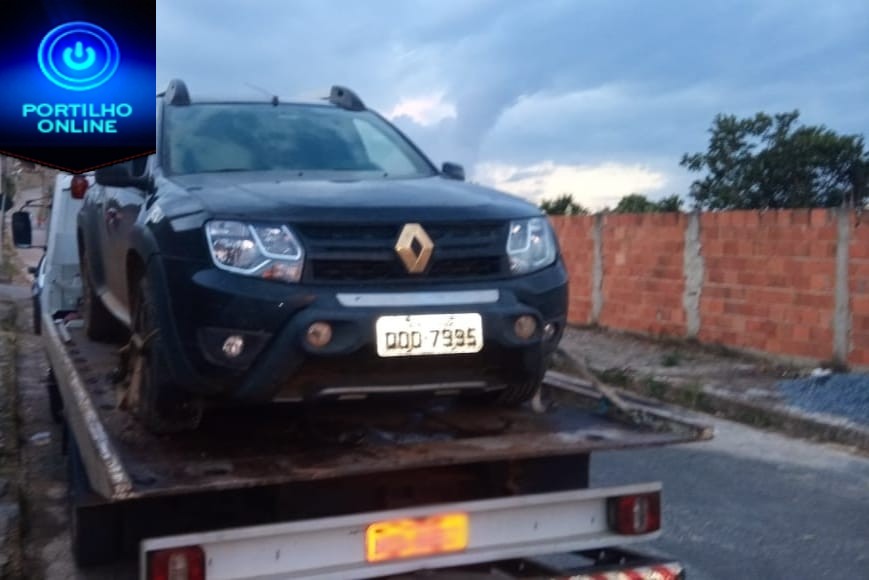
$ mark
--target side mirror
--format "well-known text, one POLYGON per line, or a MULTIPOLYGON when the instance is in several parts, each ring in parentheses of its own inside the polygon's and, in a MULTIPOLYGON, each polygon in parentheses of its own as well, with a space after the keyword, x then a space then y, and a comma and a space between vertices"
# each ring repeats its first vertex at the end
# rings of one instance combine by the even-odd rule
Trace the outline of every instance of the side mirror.
POLYGON ((23 211, 19 211, 12 214, 12 234, 14 246, 18 248, 30 248, 32 244, 32 227, 31 218, 29 212, 23 211))
POLYGON ((150 189, 150 178, 146 175, 134 175, 133 170, 133 163, 128 161, 96 169, 94 173, 95 182, 100 185, 114 187, 132 187, 144 190, 150 189))
POLYGON ((450 162, 444 162, 442 166, 442 173, 445 177, 456 180, 463 181, 465 180, 465 172, 463 166, 459 164, 450 162))

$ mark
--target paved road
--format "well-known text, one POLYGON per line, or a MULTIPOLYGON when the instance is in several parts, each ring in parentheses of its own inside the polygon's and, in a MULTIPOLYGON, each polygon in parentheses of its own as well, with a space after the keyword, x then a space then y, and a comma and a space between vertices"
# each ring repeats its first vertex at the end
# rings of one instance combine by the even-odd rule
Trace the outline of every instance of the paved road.
POLYGON ((665 535, 652 546, 661 553, 679 558, 688 565, 690 580, 747 578, 758 579, 822 579, 869 578, 869 460, 828 447, 795 440, 728 422, 716 421, 716 438, 711 442, 668 449, 605 453, 593 459, 592 472, 595 485, 660 479, 664 483, 665 535))

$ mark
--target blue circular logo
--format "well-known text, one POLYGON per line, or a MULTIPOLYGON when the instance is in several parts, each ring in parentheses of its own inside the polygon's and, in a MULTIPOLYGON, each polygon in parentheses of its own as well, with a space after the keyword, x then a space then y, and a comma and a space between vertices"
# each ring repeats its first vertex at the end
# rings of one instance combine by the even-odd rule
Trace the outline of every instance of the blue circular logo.
POLYGON ((46 78, 56 85, 68 90, 81 91, 91 90, 107 82, 115 73, 119 65, 120 53, 116 42, 108 32, 99 26, 85 22, 69 22, 53 29, 46 34, 39 46, 38 55, 39 66, 46 78))

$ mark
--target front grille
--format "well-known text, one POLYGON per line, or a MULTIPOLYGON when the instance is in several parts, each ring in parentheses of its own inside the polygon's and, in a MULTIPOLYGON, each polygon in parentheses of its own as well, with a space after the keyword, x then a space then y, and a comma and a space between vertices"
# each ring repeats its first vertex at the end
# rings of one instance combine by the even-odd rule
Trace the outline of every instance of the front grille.
POLYGON ((412 276, 408 274, 400 261, 393 259, 379 261, 373 260, 310 260, 311 274, 313 280, 320 281, 346 282, 357 281, 367 282, 374 281, 386 281, 406 279, 459 279, 491 277, 501 273, 501 258, 491 257, 487 258, 477 258, 434 260, 427 274, 412 276))
POLYGON ((404 224, 344 226, 301 225, 295 227, 306 249, 308 258, 304 280, 314 282, 406 282, 479 280, 507 275, 508 269, 504 250, 507 232, 507 223, 477 223, 421 224, 434 244, 434 251, 427 269, 423 274, 409 274, 393 248, 404 224))

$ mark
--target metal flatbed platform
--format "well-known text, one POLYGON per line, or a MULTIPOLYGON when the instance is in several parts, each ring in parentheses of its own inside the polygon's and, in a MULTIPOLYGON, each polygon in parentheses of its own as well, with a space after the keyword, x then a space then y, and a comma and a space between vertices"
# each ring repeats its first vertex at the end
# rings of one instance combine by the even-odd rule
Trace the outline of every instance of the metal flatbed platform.
POLYGON ((587 454, 595 451, 668 445, 711 438, 711 429, 645 401, 630 400, 650 421, 642 426, 614 419, 604 412, 599 392, 565 376, 552 373, 547 377, 546 408, 535 412, 530 406, 509 410, 447 400, 409 403, 379 401, 335 403, 314 406, 284 405, 208 412, 201 428, 193 433, 160 438, 145 431, 129 413, 118 409, 118 395, 109 375, 118 362, 116 346, 89 341, 80 328, 69 328, 45 315, 43 322, 52 366, 61 388, 67 422, 75 435, 93 491, 109 501, 316 481, 454 465, 587 454))

